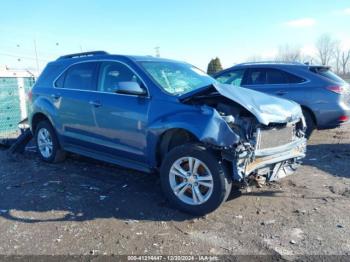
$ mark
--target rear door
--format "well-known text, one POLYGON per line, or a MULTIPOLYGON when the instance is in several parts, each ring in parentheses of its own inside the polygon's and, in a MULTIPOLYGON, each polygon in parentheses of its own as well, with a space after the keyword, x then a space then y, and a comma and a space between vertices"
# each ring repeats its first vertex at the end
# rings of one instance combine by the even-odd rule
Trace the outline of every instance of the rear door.
POLYGON ((72 145, 78 145, 86 147, 88 143, 92 141, 95 125, 95 120, 93 116, 93 106, 91 105, 96 99, 96 91, 97 69, 98 64, 95 62, 83 62, 72 66, 62 74, 54 84, 53 93, 51 94, 51 98, 57 109, 57 117, 59 120, 59 130, 63 138, 63 142, 66 147, 72 145))
POLYGON ((289 80, 286 73, 284 71, 272 68, 266 68, 260 67, 258 68, 250 68, 246 73, 244 78, 242 82, 242 86, 259 91, 271 94, 272 95, 282 96, 287 96, 289 91, 289 80))

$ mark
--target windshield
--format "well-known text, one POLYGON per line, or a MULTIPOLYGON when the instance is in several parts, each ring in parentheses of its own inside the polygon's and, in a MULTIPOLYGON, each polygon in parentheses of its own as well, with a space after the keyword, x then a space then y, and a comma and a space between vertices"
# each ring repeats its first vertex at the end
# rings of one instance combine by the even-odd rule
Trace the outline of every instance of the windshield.
POLYGON ((140 62, 145 69, 160 86, 167 92, 173 95, 180 95, 200 88, 215 83, 215 79, 212 78, 197 68, 191 65, 184 63, 169 62, 157 61, 149 61, 145 62, 140 62))

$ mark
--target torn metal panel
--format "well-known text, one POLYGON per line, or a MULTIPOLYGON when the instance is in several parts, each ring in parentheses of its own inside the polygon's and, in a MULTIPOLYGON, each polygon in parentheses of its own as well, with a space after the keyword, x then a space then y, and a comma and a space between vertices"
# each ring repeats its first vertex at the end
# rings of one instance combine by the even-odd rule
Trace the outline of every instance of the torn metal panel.
POLYGON ((208 123, 205 127, 201 132, 199 136, 200 141, 217 146, 223 147, 227 147, 232 146, 238 143, 241 138, 235 133, 232 130, 225 121, 219 114, 216 110, 205 106, 202 107, 203 110, 209 110, 213 113, 208 123))
POLYGON ((227 85, 217 83, 213 85, 218 92, 223 96, 239 104, 252 113, 258 120, 261 124, 268 125, 271 123, 286 123, 303 117, 301 107, 297 103, 287 100, 268 95, 263 93, 248 89, 235 86, 227 85))

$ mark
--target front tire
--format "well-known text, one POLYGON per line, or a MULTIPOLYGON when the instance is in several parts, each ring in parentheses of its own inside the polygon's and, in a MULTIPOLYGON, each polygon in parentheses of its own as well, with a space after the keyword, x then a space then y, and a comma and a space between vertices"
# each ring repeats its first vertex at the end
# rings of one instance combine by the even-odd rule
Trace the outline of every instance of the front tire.
POLYGON ((47 121, 42 121, 38 123, 35 133, 35 140, 38 152, 41 159, 46 162, 53 163, 62 162, 65 158, 65 152, 61 148, 59 144, 58 139, 54 130, 51 124, 47 121))
POLYGON ((208 149, 198 144, 186 144, 174 148, 166 155, 161 167, 161 183, 164 194, 173 206, 180 210, 193 215, 202 216, 216 210, 228 198, 232 185, 229 175, 228 169, 216 155, 208 149))

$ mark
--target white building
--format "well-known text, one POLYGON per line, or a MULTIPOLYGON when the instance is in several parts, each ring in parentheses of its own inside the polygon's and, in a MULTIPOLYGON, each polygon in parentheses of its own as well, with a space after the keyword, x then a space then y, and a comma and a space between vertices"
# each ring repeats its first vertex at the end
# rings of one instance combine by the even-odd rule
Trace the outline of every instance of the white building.
POLYGON ((11 69, 5 66, 0 66, 0 139, 13 134, 18 132, 18 122, 24 119, 28 116, 28 111, 27 94, 30 89, 33 85, 35 81, 35 75, 31 72, 27 70, 11 69))

